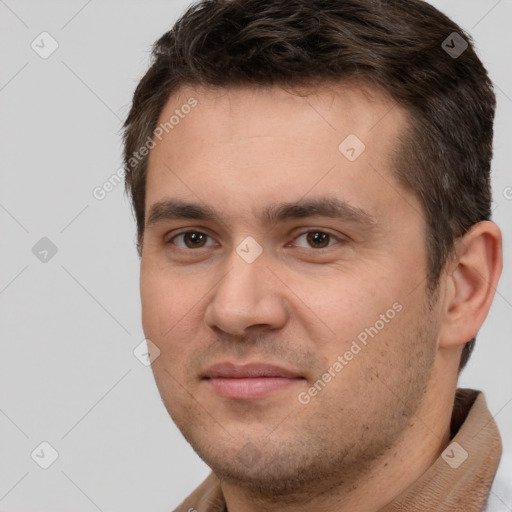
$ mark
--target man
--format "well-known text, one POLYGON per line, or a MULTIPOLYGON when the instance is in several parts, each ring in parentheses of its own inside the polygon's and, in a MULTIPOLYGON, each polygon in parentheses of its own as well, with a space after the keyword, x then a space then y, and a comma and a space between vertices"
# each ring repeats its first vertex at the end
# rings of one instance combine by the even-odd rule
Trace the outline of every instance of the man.
POLYGON ((205 0, 195 5, 155 44, 153 64, 138 86, 125 127, 126 181, 136 215, 141 266, 142 320, 150 351, 161 354, 151 364, 164 405, 185 437, 213 471, 206 481, 175 510, 247 512, 260 511, 481 511, 486 509, 502 451, 499 433, 480 391, 457 390, 457 376, 468 360, 479 329, 489 310, 502 268, 501 232, 491 220, 490 167, 495 99, 487 73, 475 53, 468 35, 435 8, 420 0, 205 0))

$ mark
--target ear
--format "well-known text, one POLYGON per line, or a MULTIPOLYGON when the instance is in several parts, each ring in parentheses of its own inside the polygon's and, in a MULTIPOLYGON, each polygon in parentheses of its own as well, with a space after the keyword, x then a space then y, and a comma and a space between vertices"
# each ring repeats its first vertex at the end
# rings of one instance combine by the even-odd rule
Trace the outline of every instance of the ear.
POLYGON ((439 346, 443 348, 452 348, 461 346, 476 336, 487 315, 494 297, 502 269, 502 239, 501 232, 497 225, 489 221, 484 221, 474 225, 462 238, 457 241, 454 257, 445 276, 446 284, 444 298, 444 315, 440 332, 439 346))

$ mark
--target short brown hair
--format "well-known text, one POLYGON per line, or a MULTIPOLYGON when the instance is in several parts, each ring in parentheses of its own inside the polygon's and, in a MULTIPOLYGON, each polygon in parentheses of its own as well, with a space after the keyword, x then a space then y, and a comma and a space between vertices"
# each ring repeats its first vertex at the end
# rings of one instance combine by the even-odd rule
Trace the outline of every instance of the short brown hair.
MULTIPOLYGON (((185 85, 230 87, 247 85, 260 86, 277 85, 290 87, 355 79, 383 90, 409 112, 409 126, 397 149, 395 170, 397 181, 417 196, 423 208, 427 224, 426 247, 428 258, 428 289, 434 291, 455 241, 473 225, 491 217, 490 167, 492 148, 495 95, 486 70, 474 51, 471 37, 441 12, 422 0, 203 0, 190 7, 169 32, 165 33, 154 45, 151 66, 136 88, 131 109, 124 125, 126 190, 130 194, 137 224, 139 255, 142 249, 145 217, 145 193, 147 157, 134 159, 133 155, 152 137, 162 110, 170 95, 185 85)), ((473 338, 465 344, 459 368, 464 368, 474 346, 473 338)))

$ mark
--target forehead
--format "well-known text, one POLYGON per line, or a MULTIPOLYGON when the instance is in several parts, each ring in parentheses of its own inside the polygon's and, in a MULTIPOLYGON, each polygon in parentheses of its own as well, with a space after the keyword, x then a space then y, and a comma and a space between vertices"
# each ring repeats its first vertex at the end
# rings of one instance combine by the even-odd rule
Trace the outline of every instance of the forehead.
MULTIPOLYGON (((199 201, 218 209, 238 208, 239 213, 250 209, 251 204, 276 203, 286 200, 297 200, 311 193, 332 193, 356 206, 380 214, 377 203, 388 201, 387 207, 396 208, 396 195, 410 196, 394 179, 393 158, 399 135, 407 123, 407 112, 383 93, 357 83, 348 83, 289 90, 279 87, 237 87, 227 88, 184 87, 170 96, 159 118, 160 133, 150 154, 148 167, 146 208, 169 195, 181 199, 199 201), (216 205, 207 199, 215 197, 216 205)), ((415 199, 407 196, 409 202, 415 199)))
POLYGON ((300 139, 304 133, 323 135, 326 130, 332 131, 335 139, 349 129, 373 146, 381 139, 382 132, 388 133, 390 139, 404 124, 409 114, 383 91, 353 80, 342 83, 287 88, 283 86, 246 86, 225 88, 219 87, 183 86, 170 96, 160 115, 159 124, 163 125, 171 119, 175 124, 167 135, 172 134, 176 138, 187 135, 190 130, 201 140, 205 134, 209 142, 224 142, 259 136, 275 136, 284 135, 290 138, 300 139), (186 106, 194 99, 198 105, 191 110, 186 106), (301 123, 293 125, 293 121, 301 123))

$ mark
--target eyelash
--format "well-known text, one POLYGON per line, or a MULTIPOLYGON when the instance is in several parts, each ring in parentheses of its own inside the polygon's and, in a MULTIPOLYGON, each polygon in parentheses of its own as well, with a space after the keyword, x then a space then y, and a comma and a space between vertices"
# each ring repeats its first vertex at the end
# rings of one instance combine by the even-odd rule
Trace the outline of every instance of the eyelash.
MULTIPOLYGON (((188 230, 174 235, 166 241, 166 245, 172 244, 181 249, 187 251, 191 251, 203 249, 207 247, 211 247, 211 245, 207 246, 198 247, 197 249, 191 248, 186 248, 178 246, 173 242, 176 238, 189 234, 196 234, 203 235, 213 240, 213 237, 205 233, 200 231, 188 230)), ((342 243, 346 242, 346 240, 327 231, 319 229, 309 229, 298 234, 293 240, 294 242, 301 237, 310 233, 320 233, 325 234, 330 237, 329 242, 333 239, 338 243, 342 243)), ((325 247, 318 248, 308 247, 318 252, 328 248, 335 244, 328 243, 330 244, 325 247)), ((306 247, 298 247, 304 249, 306 247)))

